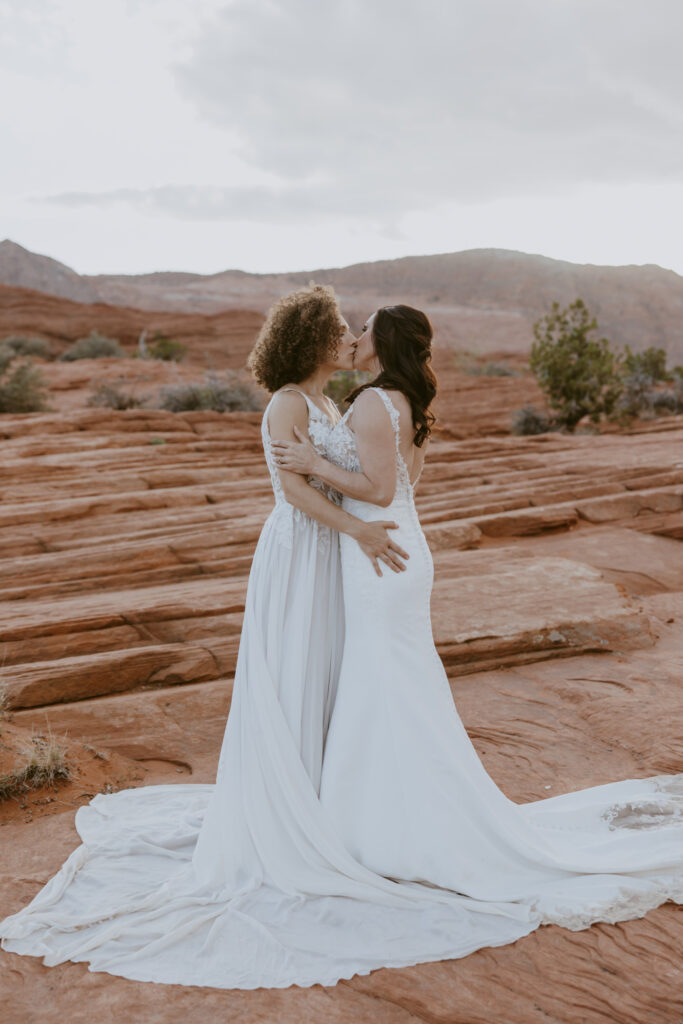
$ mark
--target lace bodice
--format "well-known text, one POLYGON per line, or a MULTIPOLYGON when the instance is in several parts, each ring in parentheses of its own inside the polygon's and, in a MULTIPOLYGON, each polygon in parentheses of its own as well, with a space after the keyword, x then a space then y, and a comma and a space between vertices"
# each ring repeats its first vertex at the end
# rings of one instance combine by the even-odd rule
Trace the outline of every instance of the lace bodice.
MULTIPOLYGON (((329 461, 349 471, 357 472, 362 471, 357 451, 356 436, 349 426, 347 421, 353 407, 350 407, 325 440, 325 454, 329 461)), ((390 417, 394 431, 397 471, 396 489, 392 505, 402 502, 412 501, 414 490, 405 461, 400 451, 399 442, 400 437, 399 430, 400 413, 387 393, 382 388, 373 387, 365 390, 373 390, 379 395, 390 417)))
MULTIPOLYGON (((313 524, 317 528, 319 545, 324 546, 329 542, 329 528, 308 517, 299 509, 289 503, 285 497, 274 455, 268 424, 268 415, 274 395, 264 410, 261 427, 262 443, 276 503, 272 514, 276 521, 282 542, 288 547, 292 546, 294 522, 313 524)), ((297 391, 306 399, 309 414, 308 425, 308 434, 315 448, 323 455, 327 454, 330 438, 335 426, 326 414, 301 390, 297 388, 280 389, 297 391)), ((342 501, 342 494, 316 477, 308 476, 306 481, 339 506, 342 501)))

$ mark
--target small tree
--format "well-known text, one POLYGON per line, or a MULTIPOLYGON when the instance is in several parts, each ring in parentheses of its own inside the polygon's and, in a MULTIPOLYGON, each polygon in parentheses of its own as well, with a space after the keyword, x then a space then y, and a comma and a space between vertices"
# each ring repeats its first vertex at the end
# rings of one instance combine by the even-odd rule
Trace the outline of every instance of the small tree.
POLYGON ((595 318, 590 319, 587 306, 578 298, 564 310, 560 310, 559 303, 553 302, 551 312, 534 323, 533 329, 536 340, 532 345, 529 364, 556 415, 558 422, 572 432, 581 419, 587 415, 595 422, 612 411, 621 393, 620 357, 612 351, 606 338, 595 339, 588 336, 598 328, 595 318))

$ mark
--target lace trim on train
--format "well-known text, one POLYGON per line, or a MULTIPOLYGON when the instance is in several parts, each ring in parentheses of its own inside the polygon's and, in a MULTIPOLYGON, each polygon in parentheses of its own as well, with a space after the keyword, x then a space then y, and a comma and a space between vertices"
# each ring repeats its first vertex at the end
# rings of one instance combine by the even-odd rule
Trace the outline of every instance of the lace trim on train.
POLYGON ((611 830, 622 829, 645 829, 681 825, 683 821, 683 774, 655 777, 652 780, 654 792, 637 800, 614 804, 605 810, 600 817, 606 822, 611 830))

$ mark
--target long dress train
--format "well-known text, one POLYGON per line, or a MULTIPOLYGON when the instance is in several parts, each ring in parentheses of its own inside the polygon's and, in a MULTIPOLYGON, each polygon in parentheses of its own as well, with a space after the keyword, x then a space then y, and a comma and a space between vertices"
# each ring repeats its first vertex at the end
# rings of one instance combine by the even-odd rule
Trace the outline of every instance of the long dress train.
MULTIPOLYGON (((526 805, 508 802, 483 770, 455 711, 428 626, 431 562, 399 455, 399 487, 389 510, 343 500, 361 518, 397 519, 399 540, 412 556, 407 573, 376 578, 365 555, 344 537, 341 563, 337 535, 294 510, 284 499, 271 452, 266 409, 261 433, 277 502, 257 544, 250 575, 233 697, 215 785, 161 785, 99 795, 75 815, 82 843, 27 907, 0 923, 3 949, 43 957, 45 965, 87 960, 89 968, 138 980, 232 988, 327 984, 381 967, 461 957, 479 948, 511 943, 548 921, 582 928, 593 920, 622 920, 683 893, 683 775, 613 784, 526 805), (339 586, 339 566, 343 565, 346 638, 339 586), (648 821, 652 826, 638 833, 630 826, 648 821)), ((343 422, 334 427, 311 401, 308 428, 315 445, 354 469, 354 437, 343 422)), ((396 428, 398 415, 382 392, 396 428)))
MULTIPOLYGON (((343 508, 361 519, 392 518, 400 527, 391 535, 411 554, 408 571, 398 574, 386 570, 381 579, 347 535, 340 537, 347 637, 334 708, 326 742, 320 799, 353 856, 371 870, 394 879, 422 881, 484 900, 518 901, 531 904, 544 920, 577 929, 596 921, 635 916, 669 899, 683 899, 683 774, 619 781, 519 805, 506 797, 487 773, 457 713, 443 665, 434 646, 430 614, 433 561, 416 513, 412 484, 399 447, 399 413, 385 390, 374 388, 391 418, 396 439, 397 485, 392 504, 385 509, 344 496, 343 508)), ((348 411, 332 433, 327 458, 349 470, 360 470, 353 432, 347 426, 348 411)))

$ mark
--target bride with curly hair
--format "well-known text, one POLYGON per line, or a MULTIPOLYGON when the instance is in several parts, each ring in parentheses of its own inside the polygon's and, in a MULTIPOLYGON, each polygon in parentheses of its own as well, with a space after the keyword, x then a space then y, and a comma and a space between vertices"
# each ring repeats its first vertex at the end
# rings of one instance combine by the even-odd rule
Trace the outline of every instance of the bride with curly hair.
POLYGON ((273 309, 249 362, 254 373, 273 393, 262 422, 263 442, 276 502, 260 536, 251 569, 231 707, 215 785, 151 786, 97 797, 75 817, 83 843, 25 910, 0 924, 4 949, 43 957, 46 964, 85 959, 91 968, 139 980, 233 988, 327 985, 375 969, 465 956, 475 950, 514 942, 545 923, 580 931, 598 921, 627 921, 666 901, 683 902, 683 774, 622 780, 519 805, 506 797, 486 771, 458 715, 432 633, 430 612, 433 564, 413 497, 433 419, 430 408, 437 384, 430 367, 432 332, 426 314, 407 306, 384 307, 370 318, 356 346, 330 292, 316 289, 287 297, 273 309), (343 418, 323 396, 322 386, 334 367, 347 366, 354 347, 356 367, 372 370, 375 379, 355 391, 343 418))

